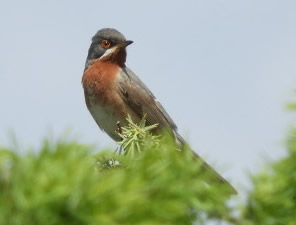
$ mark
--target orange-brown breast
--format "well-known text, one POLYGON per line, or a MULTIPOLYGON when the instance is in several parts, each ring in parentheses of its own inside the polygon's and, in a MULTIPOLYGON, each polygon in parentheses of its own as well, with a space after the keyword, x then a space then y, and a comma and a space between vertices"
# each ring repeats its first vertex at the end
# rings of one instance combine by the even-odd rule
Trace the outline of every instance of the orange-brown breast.
POLYGON ((116 80, 120 70, 120 66, 104 61, 96 60, 86 69, 83 75, 82 81, 85 93, 86 103, 89 108, 89 102, 88 97, 93 96, 100 105, 110 104, 114 104, 114 92, 116 88, 116 80))
POLYGON ((101 129, 105 131, 109 136, 115 140, 120 140, 119 136, 116 133, 117 125, 118 120, 122 126, 126 125, 126 118, 130 115, 134 122, 138 122, 139 118, 138 117, 123 100, 118 93, 117 80, 117 76, 120 76, 121 69, 118 65, 109 63, 105 61, 95 60, 85 71, 83 75, 82 81, 84 89, 86 103, 89 110, 94 119, 101 129))

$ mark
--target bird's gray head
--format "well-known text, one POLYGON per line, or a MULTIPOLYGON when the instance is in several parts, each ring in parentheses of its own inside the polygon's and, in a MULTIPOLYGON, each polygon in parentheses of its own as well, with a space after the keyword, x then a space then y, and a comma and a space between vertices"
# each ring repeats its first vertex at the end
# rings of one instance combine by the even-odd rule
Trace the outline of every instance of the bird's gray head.
POLYGON ((123 34, 116 30, 111 28, 105 28, 100 30, 96 33, 92 39, 92 42, 88 52, 88 54, 86 62, 85 69, 90 65, 92 61, 98 59, 107 61, 109 60, 114 63, 118 64, 120 66, 124 66, 125 64, 126 56, 126 52, 125 47, 134 42, 127 40, 126 39, 123 34))

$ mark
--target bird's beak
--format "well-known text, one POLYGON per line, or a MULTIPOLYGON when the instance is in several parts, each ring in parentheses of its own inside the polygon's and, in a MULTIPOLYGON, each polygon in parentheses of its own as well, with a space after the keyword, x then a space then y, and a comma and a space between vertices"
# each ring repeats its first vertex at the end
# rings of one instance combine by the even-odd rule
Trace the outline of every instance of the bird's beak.
POLYGON ((126 41, 121 43, 117 45, 119 48, 124 48, 133 43, 134 42, 130 40, 126 40, 126 41))
POLYGON ((126 46, 127 46, 133 43, 134 42, 130 40, 126 40, 128 41, 125 41, 126 46))

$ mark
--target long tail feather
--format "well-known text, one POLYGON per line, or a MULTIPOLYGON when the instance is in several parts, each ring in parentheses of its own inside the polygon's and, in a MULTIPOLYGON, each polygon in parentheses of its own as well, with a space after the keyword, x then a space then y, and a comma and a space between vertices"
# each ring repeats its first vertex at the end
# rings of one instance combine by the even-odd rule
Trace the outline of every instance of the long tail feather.
POLYGON ((192 150, 182 136, 177 133, 175 133, 175 135, 178 145, 182 146, 182 148, 188 147, 190 148, 193 155, 198 161, 202 163, 202 167, 204 168, 214 176, 212 176, 212 180, 210 180, 210 182, 219 183, 227 186, 229 189, 231 193, 229 194, 237 194, 237 192, 235 188, 223 177, 213 168, 203 159, 193 150, 192 150))

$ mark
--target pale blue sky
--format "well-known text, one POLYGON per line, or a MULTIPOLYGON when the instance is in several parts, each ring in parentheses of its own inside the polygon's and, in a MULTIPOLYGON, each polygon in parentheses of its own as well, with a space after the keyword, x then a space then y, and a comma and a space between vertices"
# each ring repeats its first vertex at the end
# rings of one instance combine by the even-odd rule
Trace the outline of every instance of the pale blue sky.
POLYGON ((0 42, 0 143, 9 143, 8 132, 13 129, 21 143, 27 146, 37 146, 50 129, 56 137, 70 126, 75 135, 79 136, 82 142, 98 144, 99 147, 114 146, 113 141, 100 131, 85 107, 81 79, 90 40, 97 30, 106 27, 116 28, 135 43, 128 48, 127 65, 140 77, 155 94, 178 125, 180 132, 191 143, 193 147, 241 190, 241 184, 246 185, 247 181, 246 171, 256 171, 267 156, 274 159, 284 154, 283 142, 293 118, 284 108, 295 92, 296 84, 296 1, 251 0, 241 1, 234 0, 218 1, 145 1, 74 1, 67 0, 29 1, 1 1, 0 6, 0 25, 1 29, 0 42))

